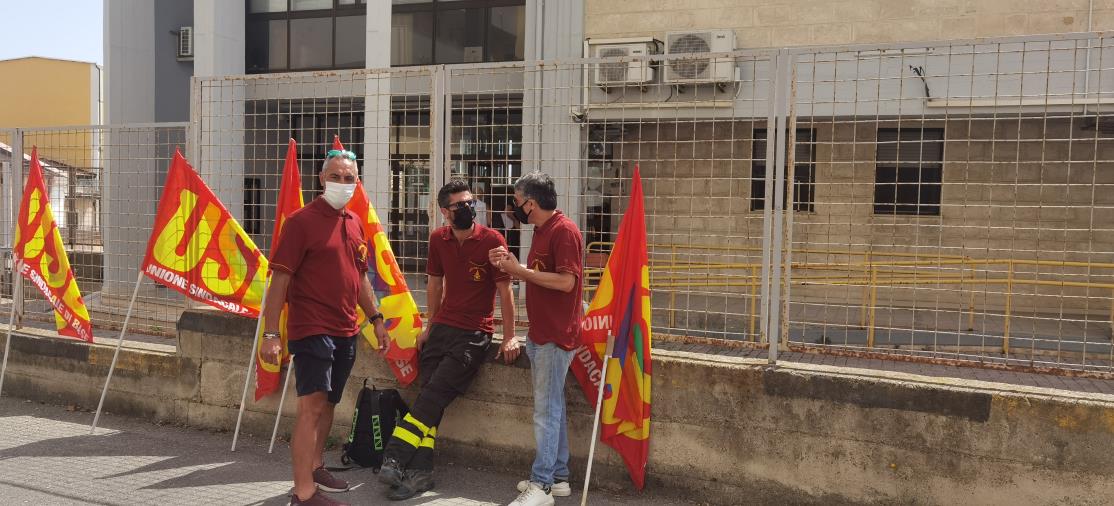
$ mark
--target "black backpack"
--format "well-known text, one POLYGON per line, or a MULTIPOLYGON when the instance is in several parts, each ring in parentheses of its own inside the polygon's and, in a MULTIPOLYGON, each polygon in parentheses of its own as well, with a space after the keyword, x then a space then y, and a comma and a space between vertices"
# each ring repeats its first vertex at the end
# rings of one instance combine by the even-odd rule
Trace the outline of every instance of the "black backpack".
POLYGON ((342 464, 364 467, 372 467, 374 472, 378 472, 382 464, 384 451, 396 424, 410 410, 397 390, 393 389, 380 390, 368 387, 366 379, 356 401, 353 419, 353 424, 347 443, 343 444, 342 464))

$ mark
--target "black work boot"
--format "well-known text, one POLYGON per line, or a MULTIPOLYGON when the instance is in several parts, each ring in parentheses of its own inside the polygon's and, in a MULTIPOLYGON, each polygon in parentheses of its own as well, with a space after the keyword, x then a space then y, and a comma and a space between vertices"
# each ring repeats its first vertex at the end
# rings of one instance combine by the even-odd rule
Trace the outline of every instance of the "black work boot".
POLYGON ((404 476, 404 469, 397 459, 388 457, 385 458, 379 471, 378 478, 380 482, 393 488, 397 487, 403 482, 404 476))
POLYGON ((430 490, 434 487, 434 483, 431 470, 424 470, 410 469, 405 472, 404 478, 398 486, 391 489, 387 496, 387 498, 393 501, 399 501, 408 499, 430 490))

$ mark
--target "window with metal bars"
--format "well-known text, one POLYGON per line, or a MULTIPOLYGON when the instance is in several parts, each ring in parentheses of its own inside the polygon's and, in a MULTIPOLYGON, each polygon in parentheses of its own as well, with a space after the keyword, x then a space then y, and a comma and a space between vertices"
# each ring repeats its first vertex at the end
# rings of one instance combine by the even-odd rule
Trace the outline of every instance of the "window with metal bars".
MULTIPOLYGON (((814 212, 815 165, 815 129, 797 129, 795 143, 793 198, 795 211, 814 212)), ((754 131, 753 156, 751 179, 751 211, 764 210, 765 182, 767 170, 766 154, 767 150, 767 129, 758 129, 754 131)), ((783 202, 783 209, 788 203, 788 193, 786 193, 786 198, 783 202)), ((784 190, 788 192, 788 187, 784 190)))
POLYGON ((944 147, 944 130, 935 128, 878 129, 874 201, 874 214, 925 215, 935 216, 940 214, 944 147))

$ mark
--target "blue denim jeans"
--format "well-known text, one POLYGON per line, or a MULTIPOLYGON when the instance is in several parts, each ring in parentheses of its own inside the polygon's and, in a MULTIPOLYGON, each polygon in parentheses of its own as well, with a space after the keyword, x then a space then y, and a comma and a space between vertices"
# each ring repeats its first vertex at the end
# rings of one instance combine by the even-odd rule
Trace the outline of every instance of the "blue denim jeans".
POLYGON ((568 466, 569 455, 566 406, 564 392, 565 381, 573 356, 573 351, 566 351, 552 343, 537 345, 528 338, 526 344, 526 352, 531 364, 534 395, 534 428, 536 443, 536 457, 532 466, 530 480, 543 486, 552 485, 556 478, 568 480, 570 473, 568 466))

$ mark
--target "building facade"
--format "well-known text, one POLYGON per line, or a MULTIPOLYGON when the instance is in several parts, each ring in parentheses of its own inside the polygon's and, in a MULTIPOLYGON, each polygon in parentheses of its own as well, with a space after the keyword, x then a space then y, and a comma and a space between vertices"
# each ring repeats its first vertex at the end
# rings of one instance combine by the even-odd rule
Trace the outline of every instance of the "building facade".
POLYGON ((729 334, 753 320, 764 227, 770 225, 766 200, 778 137, 793 147, 784 152, 792 203, 786 240, 805 266, 788 311, 795 321, 833 322, 844 331, 867 304, 888 308, 893 328, 909 328, 918 304, 931 306, 936 329, 956 332, 973 326, 964 311, 1000 326, 1002 314, 1053 309, 1087 319, 1111 314, 1109 293, 1096 300, 1092 284, 1114 280, 1114 272, 1091 267, 1112 260, 1113 156, 1106 117, 1114 95, 1114 51, 1106 37, 1069 34, 1114 28, 1114 0, 1012 1, 716 0, 636 2, 612 0, 268 0, 191 2, 112 0, 106 2, 106 58, 110 122, 187 121, 192 125, 189 157, 264 248, 287 137, 300 141, 306 190, 315 190, 315 161, 336 133, 360 155, 365 185, 389 227, 399 258, 416 270, 429 222, 431 190, 452 175, 466 176, 499 209, 511 182, 524 171, 542 169, 556 176, 564 208, 603 251, 617 231, 627 179, 636 165, 645 179, 651 254, 669 268, 661 272, 664 327, 729 334), (612 46, 638 47, 663 59, 600 60, 612 46), (930 284, 910 277, 900 258, 932 263, 930 284), (182 26, 191 27, 191 57, 179 57, 182 26), (793 127, 771 136, 772 117, 781 115, 793 127))

